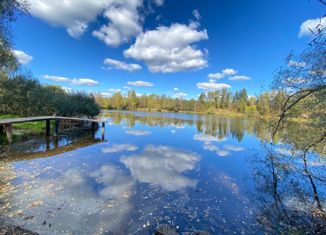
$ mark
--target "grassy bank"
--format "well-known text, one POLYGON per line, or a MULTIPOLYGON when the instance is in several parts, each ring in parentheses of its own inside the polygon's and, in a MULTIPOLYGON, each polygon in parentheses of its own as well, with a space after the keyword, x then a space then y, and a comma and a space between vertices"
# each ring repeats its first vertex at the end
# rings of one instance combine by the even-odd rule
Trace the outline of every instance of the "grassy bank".
MULTIPOLYGON (((243 118, 248 117, 252 117, 266 119, 272 118, 269 116, 262 116, 260 115, 252 116, 242 113, 236 112, 231 110, 223 109, 218 109, 210 110, 202 112, 188 111, 175 111, 159 109, 154 109, 140 108, 136 108, 138 109, 130 110, 116 110, 112 109, 108 111, 128 111, 132 112, 133 111, 138 112, 136 111, 142 112, 155 113, 153 112, 172 113, 181 113, 188 114, 207 115, 212 115, 228 117, 241 117, 243 118)), ((107 109, 102 109, 105 110, 107 109)))
MULTIPOLYGON (((202 115, 211 114, 220 116, 237 117, 245 117, 248 115, 241 113, 228 110, 219 110, 217 109, 213 111, 200 112, 190 111, 175 111, 159 109, 154 109, 140 108, 136 108, 138 109, 130 110, 121 110, 124 111, 131 111, 147 112, 151 113, 155 112, 170 113, 178 113, 191 114, 195 114, 202 115)), ((118 110, 108 110, 111 111, 120 111, 118 110)))
MULTIPOLYGON (((17 131, 26 132, 31 133, 29 132, 36 133, 40 132, 44 130, 45 130, 45 122, 38 121, 36 122, 30 122, 13 124, 13 131, 17 131)), ((0 115, 0 119, 18 118, 18 116, 9 114, 7 115, 0 115)))
MULTIPOLYGON (((21 137, 21 136, 29 134, 36 135, 43 133, 45 133, 45 122, 37 121, 39 122, 31 122, 12 124, 13 134, 14 140, 21 137)), ((2 143, 6 143, 7 141, 7 139, 3 129, 2 131, 0 126, 0 144, 2 143)), ((18 116, 9 114, 5 115, 0 115, 0 119, 18 118, 18 116)))
MULTIPOLYGON (((156 112, 169 113, 182 113, 187 114, 208 115, 213 115, 226 117, 235 118, 251 118, 263 120, 276 122, 279 118, 279 116, 267 115, 261 115, 257 113, 253 115, 251 113, 251 115, 234 111, 225 109, 211 109, 207 111, 203 112, 187 111, 180 111, 174 112, 176 111, 157 109, 138 108, 134 110, 108 110, 111 111, 131 111, 129 112, 135 111, 152 113, 156 112)), ((286 120, 288 121, 302 123, 310 123, 311 119, 307 118, 297 117, 287 117, 286 120)), ((105 110, 107 109, 102 109, 105 110)))

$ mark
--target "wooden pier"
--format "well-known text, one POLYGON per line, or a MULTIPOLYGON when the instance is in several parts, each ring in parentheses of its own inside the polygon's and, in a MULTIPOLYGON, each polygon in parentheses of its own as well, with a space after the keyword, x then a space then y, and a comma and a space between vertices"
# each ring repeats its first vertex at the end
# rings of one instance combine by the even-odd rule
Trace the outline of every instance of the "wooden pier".
POLYGON ((102 132, 101 130, 102 135, 102 139, 104 139, 105 127, 105 121, 100 119, 79 118, 75 117, 71 117, 51 116, 39 116, 37 117, 30 117, 16 118, 4 119, 0 119, 0 126, 3 126, 5 130, 7 138, 9 143, 12 143, 13 139, 12 129, 12 125, 17 123, 32 122, 41 121, 45 121, 46 123, 46 136, 50 136, 51 125, 50 127, 51 122, 49 121, 53 120, 55 121, 54 128, 54 136, 58 136, 59 132, 60 121, 63 120, 75 121, 88 122, 92 123, 92 127, 94 131, 96 123, 102 123, 102 132))

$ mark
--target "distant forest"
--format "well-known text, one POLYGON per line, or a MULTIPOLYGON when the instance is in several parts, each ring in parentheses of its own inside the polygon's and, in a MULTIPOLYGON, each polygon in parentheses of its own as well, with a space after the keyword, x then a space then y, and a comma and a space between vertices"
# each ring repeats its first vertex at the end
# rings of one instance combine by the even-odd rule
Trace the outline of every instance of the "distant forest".
POLYGON ((177 98, 173 98, 163 95, 158 95, 154 94, 137 96, 135 91, 132 90, 128 92, 127 96, 123 96, 120 92, 115 93, 110 97, 104 97, 99 94, 95 95, 96 101, 103 109, 126 110, 136 110, 159 111, 181 112, 185 112, 208 113, 213 114, 222 111, 235 112, 245 114, 251 116, 264 115, 262 116, 271 115, 276 115, 280 113, 282 106, 287 96, 285 91, 265 92, 258 96, 248 96, 246 88, 233 93, 225 89, 203 93, 199 95, 198 99, 191 99, 189 100, 177 98))

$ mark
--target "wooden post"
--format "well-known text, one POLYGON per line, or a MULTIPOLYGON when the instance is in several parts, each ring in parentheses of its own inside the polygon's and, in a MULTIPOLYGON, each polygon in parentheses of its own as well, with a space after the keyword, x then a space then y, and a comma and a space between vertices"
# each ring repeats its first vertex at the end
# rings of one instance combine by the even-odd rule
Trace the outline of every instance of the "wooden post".
POLYGON ((50 136, 50 120, 46 120, 46 136, 50 136))
POLYGON ((91 126, 93 139, 97 138, 96 137, 96 127, 97 123, 93 122, 92 121, 91 126))
POLYGON ((12 125, 10 122, 9 124, 5 124, 4 127, 4 128, 6 132, 7 139, 9 143, 12 143, 13 139, 12 129, 12 125))
POLYGON ((58 136, 59 132, 60 121, 61 120, 57 119, 55 121, 54 136, 58 136))
POLYGON ((105 136, 105 122, 102 122, 102 131, 101 129, 102 133, 102 140, 106 139, 104 138, 105 136))
POLYGON ((96 127, 96 123, 94 122, 91 123, 92 129, 92 131, 95 132, 96 127))
POLYGON ((50 140, 49 136, 46 136, 46 151, 50 150, 50 140))
POLYGON ((55 136, 54 139, 54 148, 58 148, 59 146, 59 140, 58 136, 55 136))

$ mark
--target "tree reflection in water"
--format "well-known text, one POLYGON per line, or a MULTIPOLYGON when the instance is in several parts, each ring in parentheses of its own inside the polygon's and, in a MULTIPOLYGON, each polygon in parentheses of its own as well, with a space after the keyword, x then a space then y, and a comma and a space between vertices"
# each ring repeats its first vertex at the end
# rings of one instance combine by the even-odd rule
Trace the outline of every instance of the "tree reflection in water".
POLYGON ((265 231, 272 233, 293 232, 317 234, 326 234, 326 189, 326 173, 325 144, 324 140, 318 141, 318 137, 322 129, 309 124, 285 123, 286 127, 271 139, 272 129, 269 122, 261 120, 250 120, 223 118, 217 118, 212 115, 198 116, 192 119, 176 119, 159 114, 155 115, 139 116, 128 113, 112 113, 113 119, 120 122, 124 119, 133 126, 138 122, 153 126, 184 125, 195 126, 199 134, 194 136, 194 140, 203 141, 205 149, 217 151, 206 143, 222 140, 229 134, 240 143, 243 139, 245 134, 252 134, 261 139, 264 151, 250 157, 251 175, 255 184, 254 199, 258 209, 257 222, 262 225, 265 231))
POLYGON ((163 113, 143 113, 113 112, 104 114, 110 124, 119 125, 115 126, 106 125, 111 130, 106 132, 110 141, 98 143, 91 133, 76 142, 69 138, 64 138, 55 143, 37 142, 29 146, 19 143, 9 149, 1 148, 8 158, 0 159, 0 214, 15 216, 17 224, 25 224, 50 234, 76 230, 92 233, 100 230, 128 234, 134 231, 152 232, 156 223, 169 223, 174 220, 181 228, 191 231, 201 228, 208 230, 214 234, 231 232, 251 234, 265 232, 274 234, 285 233, 296 233, 325 234, 326 169, 325 158, 325 143, 315 138, 323 130, 307 124, 287 123, 285 129, 272 139, 270 123, 260 120, 220 117, 209 115, 198 115, 163 113), (56 211, 51 220, 52 226, 45 229, 42 224, 44 219, 39 212, 56 211), (182 143, 174 143, 173 136, 182 136, 182 143), (259 153, 253 154, 251 148, 260 149, 259 153), (30 215, 34 215, 34 220, 26 220, 30 215), (65 224, 66 219, 70 219, 70 224, 65 224), (60 206, 66 200, 66 207, 60 206))
POLYGON ((293 150, 288 147, 276 147, 266 144, 264 153, 258 155, 252 160, 251 164, 253 168, 253 178, 255 183, 256 201, 259 209, 259 213, 257 219, 267 230, 275 232, 295 231, 299 232, 317 234, 326 234, 325 193, 325 184, 326 180, 325 169, 325 159, 320 157, 316 154, 300 151, 293 150))

